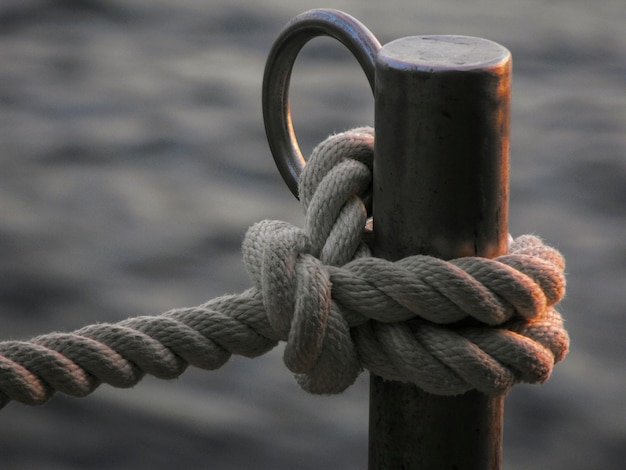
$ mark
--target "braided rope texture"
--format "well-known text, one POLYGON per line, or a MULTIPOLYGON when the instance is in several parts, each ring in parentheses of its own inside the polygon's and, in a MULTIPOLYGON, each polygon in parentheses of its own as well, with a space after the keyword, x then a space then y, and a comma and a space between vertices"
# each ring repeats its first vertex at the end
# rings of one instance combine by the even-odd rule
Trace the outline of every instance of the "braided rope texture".
POLYGON ((219 297, 197 307, 176 309, 157 316, 134 317, 114 324, 94 324, 70 333, 50 333, 25 341, 0 341, 0 408, 13 399, 28 405, 44 404, 56 390, 78 398, 92 393, 102 382, 117 387, 132 387, 147 373, 166 380, 177 377, 190 365, 209 370, 220 368, 233 353, 254 358, 274 348, 280 340, 285 342, 284 361, 304 390, 319 394, 340 393, 352 384, 364 368, 386 379, 411 382, 426 391, 441 395, 455 395, 474 389, 492 395, 503 394, 517 382, 540 383, 548 379, 555 363, 563 359, 570 343, 560 315, 554 308, 565 292, 564 261, 559 253, 528 234, 509 241, 508 254, 492 259, 469 257, 446 261, 427 256, 413 256, 392 262, 370 256, 371 227, 363 200, 371 189, 374 133, 372 128, 360 128, 328 138, 315 149, 300 179, 300 198, 305 210, 304 229, 279 221, 262 221, 249 228, 243 244, 243 256, 253 287, 237 295, 219 297))

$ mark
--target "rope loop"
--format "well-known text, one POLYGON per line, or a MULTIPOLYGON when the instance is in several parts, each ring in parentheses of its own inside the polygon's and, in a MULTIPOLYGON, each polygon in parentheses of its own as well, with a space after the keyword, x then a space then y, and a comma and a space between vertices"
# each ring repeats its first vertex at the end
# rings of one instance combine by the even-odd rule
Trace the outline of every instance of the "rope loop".
POLYGON ((243 243, 243 259, 253 287, 240 294, 220 297, 193 308, 176 309, 157 316, 131 318, 115 324, 95 324, 70 333, 51 333, 26 341, 0 341, 0 407, 12 399, 31 405, 45 403, 57 389, 72 396, 87 396, 102 382, 118 387, 134 386, 145 373, 168 379, 179 376, 188 365, 209 369, 220 368, 233 353, 255 358, 271 349, 280 341, 285 342, 284 361, 304 390, 319 394, 339 393, 352 384, 364 368, 386 379, 413 383, 428 392, 443 395, 459 394, 474 389, 489 394, 503 394, 517 382, 540 383, 548 379, 555 364, 564 358, 570 342, 560 314, 553 308, 565 294, 564 261, 560 253, 529 234, 510 240, 507 254, 493 259, 469 257, 446 261, 427 256, 412 256, 394 262, 372 257, 368 241, 372 238, 370 213, 374 132, 372 128, 360 128, 332 136, 317 146, 302 173, 299 186, 300 199, 306 215, 303 229, 285 222, 265 220, 250 226, 243 243))

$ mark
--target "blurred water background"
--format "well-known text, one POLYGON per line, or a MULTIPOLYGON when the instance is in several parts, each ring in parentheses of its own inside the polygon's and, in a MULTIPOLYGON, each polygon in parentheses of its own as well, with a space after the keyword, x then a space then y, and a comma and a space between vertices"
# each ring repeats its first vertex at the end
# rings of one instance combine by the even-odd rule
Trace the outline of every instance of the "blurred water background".
MULTIPOLYGON (((505 402, 504 469, 622 469, 626 460, 625 288, 626 276, 626 10, 623 0, 455 0, 316 1, 196 0, 2 0, 0 7, 0 314, 2 339, 23 339, 54 330, 69 331, 93 322, 105 322, 197 304, 224 293, 239 292, 249 285, 241 260, 240 245, 247 226, 266 217, 302 223, 300 208, 278 175, 266 143, 262 124, 260 91, 265 58, 282 25, 298 13, 316 7, 337 7, 359 18, 385 43, 400 37, 422 34, 459 34, 486 37, 512 50, 514 67, 512 121, 510 229, 513 234, 536 233, 566 254, 569 292, 561 307, 572 339, 572 351, 544 386, 516 386, 505 402)), ((189 370, 175 382, 147 378, 131 391, 103 386, 85 400, 56 395, 46 407, 30 408, 13 402, 0 412, 0 468, 7 469, 319 469, 364 469, 367 461, 368 374, 340 397, 313 397, 301 391, 283 365, 279 348, 254 361, 237 357, 217 372, 189 370)), ((373 101, 364 76, 350 54, 328 39, 317 39, 304 49, 294 71, 292 98, 297 131, 305 151, 330 133, 373 122, 373 101)))

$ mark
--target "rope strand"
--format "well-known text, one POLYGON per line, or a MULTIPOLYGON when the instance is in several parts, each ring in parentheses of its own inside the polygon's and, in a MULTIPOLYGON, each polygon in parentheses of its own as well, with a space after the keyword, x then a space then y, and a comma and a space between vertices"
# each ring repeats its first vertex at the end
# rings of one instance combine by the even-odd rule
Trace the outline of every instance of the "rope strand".
POLYGON ((197 307, 172 310, 161 315, 130 318, 119 323, 90 325, 71 333, 52 333, 29 340, 0 342, 0 408, 13 399, 32 406, 47 402, 56 390, 79 398, 88 395, 103 382, 116 387, 132 387, 146 374, 166 379, 178 377, 189 365, 210 370, 220 368, 234 353, 254 358, 272 349, 280 341, 286 342, 284 361, 304 389, 313 393, 339 393, 352 384, 363 368, 384 378, 413 383, 429 392, 443 395, 460 394, 474 388, 488 394, 504 394, 515 382, 543 383, 550 375, 554 364, 563 359, 570 343, 560 316, 553 307, 565 293, 564 260, 555 249, 545 246, 538 238, 526 235, 510 241, 507 255, 492 259, 470 257, 446 261, 427 256, 413 256, 394 262, 373 258, 366 240, 371 239, 366 203, 370 198, 374 130, 361 128, 328 138, 315 149, 301 177, 300 194, 306 216, 303 230, 281 221, 262 221, 249 228, 243 246, 243 258, 253 286, 241 294, 217 298, 197 307))

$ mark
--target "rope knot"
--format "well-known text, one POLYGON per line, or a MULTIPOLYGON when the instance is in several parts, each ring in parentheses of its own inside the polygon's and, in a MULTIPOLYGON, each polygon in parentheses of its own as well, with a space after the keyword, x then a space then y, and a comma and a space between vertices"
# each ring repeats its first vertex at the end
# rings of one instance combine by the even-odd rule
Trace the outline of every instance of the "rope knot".
POLYGON ((503 393, 517 381, 542 382, 549 377, 553 364, 563 358, 568 346, 568 339, 557 312, 552 308, 564 294, 563 258, 557 251, 543 245, 537 237, 523 236, 509 242, 509 253, 495 259, 467 258, 445 261, 428 256, 413 256, 394 262, 373 258, 367 243, 367 201, 371 201, 372 166, 374 133, 371 128, 361 128, 328 138, 314 150, 300 178, 299 194, 305 213, 304 230, 281 221, 261 221, 248 230, 243 246, 244 260, 254 286, 260 292, 267 318, 278 340, 286 341, 284 360, 303 388, 314 393, 336 393, 351 385, 363 367, 385 378, 412 382, 429 392, 440 394, 458 394, 474 388, 490 394, 503 393), (460 327, 468 316, 479 326, 460 327))

